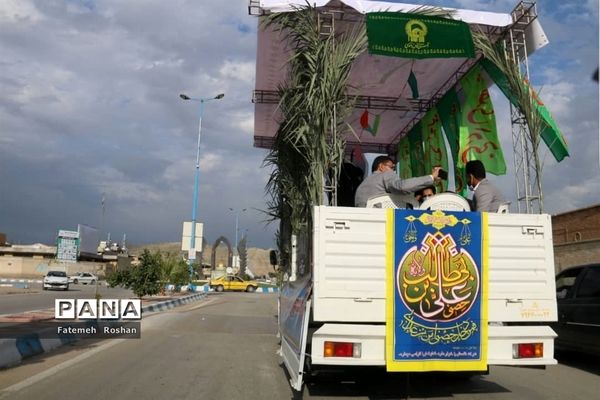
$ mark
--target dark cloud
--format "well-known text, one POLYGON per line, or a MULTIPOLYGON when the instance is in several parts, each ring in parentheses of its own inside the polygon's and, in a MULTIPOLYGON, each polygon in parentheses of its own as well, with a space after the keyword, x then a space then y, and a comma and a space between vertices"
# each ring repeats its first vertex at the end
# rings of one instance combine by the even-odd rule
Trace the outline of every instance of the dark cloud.
MULTIPOLYGON (((260 167, 266 151, 252 148, 253 106, 250 101, 254 83, 257 19, 247 15, 247 0, 198 2, 189 0, 129 2, 119 1, 9 1, 0 2, 0 50, 0 229, 14 242, 53 242, 57 229, 74 229, 79 222, 101 228, 119 240, 124 233, 132 243, 180 240, 182 221, 190 219, 198 126, 198 103, 182 101, 177 95, 211 96, 224 91, 226 98, 206 104, 202 128, 199 215, 209 242, 222 235, 234 238, 235 215, 227 208, 249 209, 240 215, 240 230, 249 229, 249 244, 272 248, 275 226, 263 227, 264 215, 254 210, 265 208, 264 186, 269 172, 260 167), (104 192, 106 198, 104 217, 100 201, 104 192)), ((571 147, 571 158, 559 164, 547 157, 544 177, 547 210, 556 212, 593 203, 600 197, 598 181, 598 110, 597 83, 588 78, 598 65, 597 7, 573 23, 561 17, 557 2, 539 2, 538 11, 552 44, 531 58, 532 77, 566 135, 571 147)), ((506 0, 460 0, 448 4, 507 13, 516 2, 506 0)), ((500 123, 510 174, 497 180, 506 193, 515 193, 507 116, 500 123)), ((498 114, 508 114, 508 105, 499 100, 498 114)), ((576 6, 573 15, 583 13, 576 6)))
POLYGON ((252 118, 251 94, 253 87, 256 21, 247 15, 246 1, 231 2, 150 1, 139 4, 117 1, 100 3, 61 1, 8 2, 1 8, 3 52, 0 105, 1 128, 0 141, 0 229, 16 242, 52 242, 58 228, 71 229, 82 223, 102 228, 117 238, 126 233, 130 242, 176 241, 180 238, 182 220, 190 220, 198 122, 198 106, 179 100, 179 92, 203 97, 225 91, 225 100, 206 105, 201 146, 202 171, 200 180, 199 219, 205 222, 207 239, 212 240, 221 235, 234 236, 234 219, 227 207, 250 209, 240 216, 240 226, 248 230, 250 244, 266 247, 273 246, 273 227, 265 230, 262 223, 264 217, 249 208, 264 208, 263 192, 267 174, 260 168, 264 152, 253 147, 247 120, 252 118), (104 217, 100 203, 103 193, 106 199, 104 217))

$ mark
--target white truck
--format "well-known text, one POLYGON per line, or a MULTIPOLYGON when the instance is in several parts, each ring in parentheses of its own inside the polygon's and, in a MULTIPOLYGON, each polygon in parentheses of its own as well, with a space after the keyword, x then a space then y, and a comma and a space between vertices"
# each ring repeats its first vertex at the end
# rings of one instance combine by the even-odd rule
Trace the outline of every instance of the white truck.
MULTIPOLYGON (((379 208, 355 208, 313 204, 312 221, 307 222, 311 232, 292 236, 289 278, 282 288, 279 301, 279 329, 281 337, 281 354, 295 390, 301 390, 304 374, 310 369, 331 366, 345 367, 356 366, 386 367, 389 372, 397 370, 390 358, 392 342, 396 347, 390 315, 394 287, 390 278, 390 227, 386 205, 379 208)), ((482 340, 477 352, 481 364, 470 370, 468 362, 453 370, 484 371, 491 365, 505 365, 541 367, 554 364, 554 332, 548 324, 557 319, 551 220, 548 214, 470 213, 475 218, 480 215, 489 222, 481 248, 487 253, 486 271, 481 284, 481 315, 476 328, 482 340)), ((399 144, 434 106, 453 88, 477 62, 477 58, 410 59, 363 52, 355 59, 347 81, 349 94, 357 96, 352 114, 344 121, 354 132, 345 136, 345 156, 357 156, 361 169, 366 172, 362 153, 400 155, 399 144)), ((259 17, 256 82, 253 98, 255 105, 255 146, 269 149, 278 144, 283 118, 280 103, 281 86, 289 79, 287 68, 294 44, 286 42, 286 36, 264 22, 273 14, 295 12, 307 4, 301 0, 250 0, 249 12, 259 17)), ((534 2, 519 2, 511 14, 469 10, 446 9, 453 19, 468 23, 471 29, 483 32, 492 40, 517 34, 527 49, 515 44, 514 55, 530 54, 545 45, 547 41, 535 13, 534 2)), ((358 24, 364 24, 372 12, 397 12, 410 14, 426 6, 379 1, 373 2, 354 0, 318 0, 313 3, 317 9, 320 35, 327 39, 334 33, 350 31, 358 24)), ((433 362, 421 367, 408 366, 404 371, 415 372, 428 370, 453 371, 447 363, 439 367, 435 356, 433 362)), ((455 340, 451 331, 439 331, 437 326, 423 328, 424 333, 431 332, 431 341, 441 340, 438 331, 449 343, 455 340)), ((409 136, 409 145, 416 148, 423 144, 418 141, 411 142, 409 136)), ((484 91, 476 98, 485 100, 489 94, 484 91)), ((444 288, 455 294, 464 288, 444 288)), ((393 33, 405 32, 400 26, 393 33)), ((454 210, 442 206, 436 210, 454 210)), ((453 351, 461 357, 457 345, 453 351)), ((457 328, 458 335, 467 332, 457 328)))
MULTIPOLYGON (((296 253, 291 280, 281 293, 280 314, 281 355, 291 377, 291 386, 300 391, 306 367, 317 370, 321 366, 386 366, 386 210, 375 208, 355 208, 320 206, 314 208, 314 225, 312 235, 312 261, 296 253), (348 352, 326 357, 327 346, 343 346, 350 344, 348 352), (313 275, 308 269, 312 263, 313 275)), ((547 323, 557 320, 554 262, 550 216, 545 214, 490 214, 488 216, 489 223, 488 314, 488 344, 486 357, 488 365, 541 366, 556 364, 554 357, 554 339, 556 335, 547 323)))

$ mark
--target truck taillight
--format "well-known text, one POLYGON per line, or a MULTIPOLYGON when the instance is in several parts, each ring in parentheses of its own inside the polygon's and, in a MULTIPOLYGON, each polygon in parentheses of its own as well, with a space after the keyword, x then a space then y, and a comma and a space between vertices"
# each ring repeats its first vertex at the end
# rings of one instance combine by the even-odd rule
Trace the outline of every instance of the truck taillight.
POLYGON ((521 343, 513 345, 513 358, 543 358, 543 343, 521 343))
POLYGON ((342 342, 338 342, 324 341, 324 357, 346 357, 361 358, 361 343, 342 342))

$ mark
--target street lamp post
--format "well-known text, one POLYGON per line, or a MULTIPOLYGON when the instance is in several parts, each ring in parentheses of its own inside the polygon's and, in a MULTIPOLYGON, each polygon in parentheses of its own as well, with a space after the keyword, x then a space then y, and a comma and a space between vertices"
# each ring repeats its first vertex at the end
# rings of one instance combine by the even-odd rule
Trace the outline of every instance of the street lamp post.
POLYGON ((191 235, 190 244, 190 252, 188 256, 188 267, 190 278, 190 287, 193 291, 193 269, 192 264, 195 257, 195 244, 196 222, 198 198, 199 185, 200 167, 199 163, 200 155, 200 146, 202 122, 204 107, 204 103, 208 101, 222 99, 225 95, 222 93, 210 98, 193 98, 181 93, 180 98, 187 101, 188 100, 200 102, 197 146, 197 151, 195 169, 194 191, 193 194, 191 235))
POLYGON ((232 208, 229 208, 230 211, 235 212, 236 216, 235 229, 235 248, 237 249, 238 242, 239 222, 239 215, 240 211, 244 213, 247 209, 248 208, 244 208, 240 210, 232 208))

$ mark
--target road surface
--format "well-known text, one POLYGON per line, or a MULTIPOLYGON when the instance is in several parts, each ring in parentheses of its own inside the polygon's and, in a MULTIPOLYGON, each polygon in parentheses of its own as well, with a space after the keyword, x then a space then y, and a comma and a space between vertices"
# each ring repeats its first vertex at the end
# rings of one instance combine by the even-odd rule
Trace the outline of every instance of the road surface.
MULTIPOLYGON (((68 291, 56 290, 42 290, 42 283, 31 283, 28 290, 22 290, 24 294, 12 294, 15 292, 21 291, 21 289, 7 290, 0 291, 0 315, 4 315, 17 314, 22 312, 29 311, 54 308, 55 299, 64 298, 68 299, 77 298, 95 298, 96 285, 70 284, 68 291)), ((132 291, 120 288, 108 288, 103 281, 98 285, 98 289, 103 298, 124 298, 135 297, 132 291)))
POLYGON ((18 367, 0 371, 0 399, 28 400, 33 399, 195 399, 225 399, 229 400, 272 399, 412 399, 428 398, 461 400, 472 399, 498 400, 511 399, 593 399, 600 393, 600 369, 591 358, 567 357, 567 362, 544 370, 503 367, 492 367, 489 375, 465 381, 442 377, 436 374, 412 375, 361 372, 357 374, 335 374, 310 381, 302 393, 297 394, 290 389, 285 372, 276 353, 278 342, 276 335, 276 295, 251 293, 210 294, 207 300, 146 317, 143 322, 141 339, 108 340, 94 343, 83 343, 61 350, 58 354, 35 357, 18 367))

